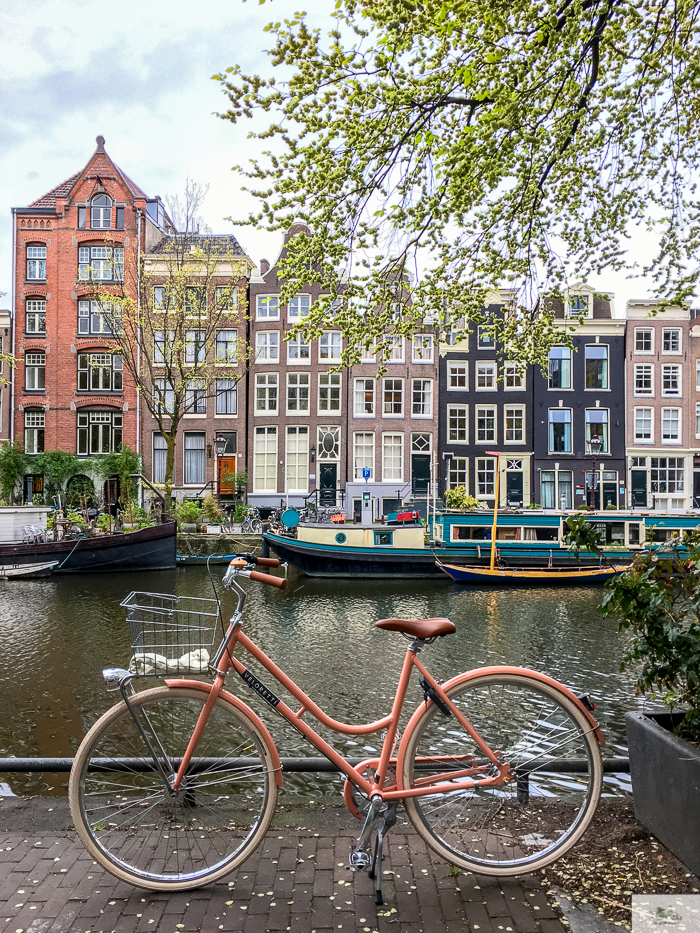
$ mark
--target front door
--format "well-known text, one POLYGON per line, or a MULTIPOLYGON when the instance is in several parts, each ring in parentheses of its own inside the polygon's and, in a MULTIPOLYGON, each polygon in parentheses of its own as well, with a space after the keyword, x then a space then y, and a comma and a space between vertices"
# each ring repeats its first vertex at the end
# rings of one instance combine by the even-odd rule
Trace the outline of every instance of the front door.
POLYGON ((603 482, 603 507, 604 509, 611 505, 616 509, 618 504, 617 495, 617 482, 603 482))
POLYGON ((522 507, 523 501, 523 476, 522 472, 509 472, 507 475, 507 505, 510 507, 522 507))
MULTIPOLYGON (((631 470, 631 504, 632 508, 647 508, 647 471, 631 470)), ((697 478, 696 480, 696 490, 697 488, 697 478)))
POLYGON ((693 501, 693 508, 700 508, 700 472, 696 471, 694 474, 693 501))
POLYGON ((337 463, 333 462, 321 462, 319 465, 319 501, 321 505, 328 506, 335 506, 337 503, 337 495, 336 491, 337 479, 337 463))
POLYGON ((236 465, 236 456, 223 454, 218 459, 218 487, 220 495, 232 497, 236 495, 236 485, 235 481, 236 465))
POLYGON ((120 483, 118 477, 110 477, 105 481, 103 489, 104 501, 104 508, 113 515, 116 515, 119 503, 120 483))
POLYGON ((412 454, 411 470, 412 488, 413 495, 427 495, 430 481, 430 454, 412 454))

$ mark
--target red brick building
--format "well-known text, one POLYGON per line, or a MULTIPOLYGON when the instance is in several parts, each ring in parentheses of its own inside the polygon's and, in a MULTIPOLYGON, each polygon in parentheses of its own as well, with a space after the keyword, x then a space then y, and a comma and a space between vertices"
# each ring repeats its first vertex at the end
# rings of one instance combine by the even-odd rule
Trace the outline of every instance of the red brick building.
POLYGON ((11 410, 10 402, 11 398, 11 380, 12 370, 8 363, 2 361, 2 354, 9 355, 11 344, 11 316, 9 310, 0 308, 0 441, 9 440, 11 420, 10 414, 11 410))
POLYGON ((103 137, 97 137, 97 148, 85 167, 26 207, 14 208, 12 349, 17 359, 13 382, 13 409, 12 438, 23 440, 27 452, 34 455, 45 449, 63 449, 88 457, 117 449, 123 440, 136 450, 141 450, 139 401, 134 386, 127 380, 120 356, 110 353, 115 341, 94 297, 95 291, 135 280, 137 257, 161 239, 170 225, 159 199, 150 199, 106 154, 103 137))

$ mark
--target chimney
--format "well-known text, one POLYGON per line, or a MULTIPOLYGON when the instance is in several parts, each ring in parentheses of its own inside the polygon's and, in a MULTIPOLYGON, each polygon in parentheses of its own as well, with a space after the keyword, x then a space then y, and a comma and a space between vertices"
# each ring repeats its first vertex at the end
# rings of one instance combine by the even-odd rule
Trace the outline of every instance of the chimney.
POLYGON ((270 267, 270 262, 266 259, 262 259, 260 263, 261 275, 265 275, 269 271, 270 267))

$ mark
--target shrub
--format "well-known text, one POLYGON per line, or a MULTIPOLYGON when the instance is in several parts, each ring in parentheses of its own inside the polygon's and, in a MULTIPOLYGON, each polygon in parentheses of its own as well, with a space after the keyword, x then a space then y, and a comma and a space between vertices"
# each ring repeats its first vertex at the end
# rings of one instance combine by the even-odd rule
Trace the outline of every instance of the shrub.
POLYGON ((176 507, 175 512, 177 521, 179 525, 184 524, 198 524, 201 514, 201 510, 198 504, 193 501, 181 501, 176 507))
POLYGON ((28 458, 25 453, 23 444, 18 441, 12 444, 8 442, 0 443, 0 489, 3 499, 11 505, 16 484, 24 474, 28 458))
POLYGON ((96 521, 96 526, 104 531, 109 531, 111 524, 112 528, 114 523, 110 518, 110 515, 106 514, 100 514, 96 521))
POLYGON ((445 490, 444 499, 445 504, 448 508, 472 510, 486 507, 474 497, 468 494, 464 486, 459 486, 452 489, 445 490))
POLYGON ((202 508, 202 515, 213 525, 222 525, 225 521, 225 517, 219 509, 216 499, 212 493, 207 493, 203 499, 202 508))
POLYGON ((244 520, 247 511, 247 507, 242 504, 237 504, 234 511, 233 522, 237 524, 241 524, 244 520))

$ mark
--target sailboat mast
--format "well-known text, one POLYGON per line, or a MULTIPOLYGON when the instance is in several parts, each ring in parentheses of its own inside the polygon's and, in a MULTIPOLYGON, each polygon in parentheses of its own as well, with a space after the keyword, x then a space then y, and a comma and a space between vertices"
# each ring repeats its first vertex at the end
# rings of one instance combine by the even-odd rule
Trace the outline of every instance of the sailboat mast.
POLYGON ((499 500, 500 474, 500 452, 486 451, 487 454, 496 457, 495 498, 494 505, 491 546, 490 563, 490 570, 494 570, 495 566, 496 550, 497 520, 499 500))

